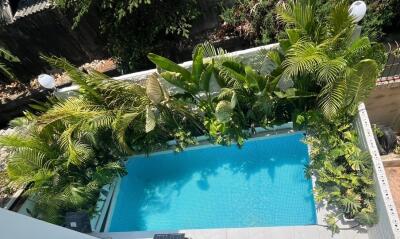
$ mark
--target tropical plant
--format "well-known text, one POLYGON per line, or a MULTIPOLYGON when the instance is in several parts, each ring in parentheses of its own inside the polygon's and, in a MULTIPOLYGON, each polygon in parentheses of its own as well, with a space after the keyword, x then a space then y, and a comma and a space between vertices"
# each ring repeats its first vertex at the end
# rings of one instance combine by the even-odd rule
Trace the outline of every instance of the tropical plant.
POLYGON ((3 48, 0 48, 0 74, 4 76, 6 79, 11 80, 15 80, 16 78, 14 74, 9 67, 7 64, 20 62, 19 58, 11 54, 10 52, 3 48))
POLYGON ((331 119, 335 117, 341 112, 348 112, 353 115, 359 102, 363 101, 375 85, 375 81, 382 69, 385 59, 381 45, 371 43, 367 37, 357 38, 355 39, 353 35, 355 24, 352 18, 349 14, 347 5, 343 3, 336 4, 328 18, 324 21, 315 17, 314 10, 315 6, 311 3, 304 3, 300 1, 291 1, 279 5, 277 9, 278 17, 286 26, 286 38, 280 40, 280 44, 284 54, 281 65, 283 69, 282 80, 297 82, 303 81, 305 76, 307 81, 313 81, 312 85, 318 93, 317 99, 319 106, 326 117, 331 119))
POLYGON ((278 6, 279 17, 287 28, 278 49, 260 53, 259 63, 250 66, 207 43, 197 46, 194 51, 192 69, 185 68, 164 57, 149 53, 148 58, 157 65, 158 72, 149 76, 144 84, 112 79, 95 71, 84 73, 63 59, 55 57, 44 57, 49 63, 67 72, 73 82, 80 87, 77 95, 64 99, 52 99, 49 104, 34 106, 38 114, 28 113, 26 119, 14 121, 15 124, 27 123, 26 132, 0 138, 0 143, 12 149, 11 161, 8 167, 9 178, 17 185, 30 185, 29 193, 38 201, 36 211, 31 213, 50 221, 60 222, 66 210, 84 210, 93 212, 94 204, 102 186, 111 182, 114 177, 124 173, 121 160, 136 153, 147 153, 167 147, 168 141, 175 140, 177 152, 196 142, 194 136, 209 135, 211 142, 227 145, 234 142, 240 147, 256 128, 293 120, 297 127, 307 130, 306 142, 311 145, 311 161, 305 175, 317 177, 315 196, 318 201, 325 201, 334 206, 338 211, 326 218, 329 228, 335 232, 339 229, 335 223, 341 215, 357 220, 361 225, 373 225, 376 221, 376 213, 372 164, 369 154, 360 149, 352 122, 356 106, 368 95, 385 59, 380 47, 365 38, 353 38, 354 23, 343 3, 339 3, 323 22, 315 16, 315 6, 309 1, 290 1, 278 6))
MULTIPOLYGON (((256 44, 265 44, 277 41, 280 37, 284 27, 280 22, 277 16, 275 6, 282 1, 274 0, 265 1, 261 0, 256 1, 250 0, 245 0, 227 1, 221 0, 222 9, 221 18, 227 26, 223 26, 230 31, 226 33, 233 33, 250 40, 256 44)), ((363 20, 359 23, 362 27, 363 31, 363 35, 368 36, 374 40, 380 40, 390 33, 395 33, 399 25, 397 20, 400 14, 396 11, 400 6, 400 0, 385 0, 387 1, 365 0, 369 10, 363 20)), ((296 2, 308 2, 314 5, 313 11, 316 18, 321 19, 330 14, 331 10, 339 1, 317 0, 307 1, 299 0, 296 2)), ((349 6, 355 1, 349 0, 343 0, 343 4, 349 6)))
POLYGON ((73 128, 66 129, 61 123, 57 128, 38 130, 33 125, 25 134, 3 136, 0 140, 0 145, 5 146, 11 150, 10 160, 7 169, 8 175, 13 184, 19 187, 29 186, 27 193, 32 196, 35 201, 35 211, 38 210, 37 216, 50 222, 61 223, 64 213, 70 210, 88 210, 94 213, 94 206, 103 185, 111 182, 115 177, 124 173, 124 169, 118 159, 93 141, 94 137, 94 132, 71 132, 73 128), (56 134, 57 129, 60 133, 56 134))
POLYGON ((129 82, 113 80, 106 76, 97 72, 84 73, 73 66, 63 59, 55 57, 44 57, 49 63, 66 71, 74 83, 80 86, 79 95, 64 99, 53 99, 51 105, 43 105, 35 106, 35 110, 42 110, 41 114, 37 116, 29 113, 26 119, 14 122, 24 122, 28 124, 24 133, 1 137, 0 144, 7 147, 11 150, 10 162, 7 168, 7 172, 13 184, 20 186, 29 186, 28 192, 36 202, 35 210, 31 214, 51 222, 61 223, 65 212, 72 210, 85 210, 95 214, 94 207, 102 186, 111 182, 116 177, 124 174, 123 157, 138 152, 150 152, 165 145, 167 141, 175 139, 177 143, 177 151, 195 142, 190 132, 196 132, 196 124, 191 124, 194 113, 189 111, 187 106, 180 101, 169 97, 164 88, 160 85, 156 75, 149 76, 145 87, 129 82), (191 131, 186 131, 189 126, 191 131))
MULTIPOLYGON (((190 71, 179 65, 163 57, 153 54, 148 55, 149 59, 157 65, 157 67, 163 70, 159 75, 164 79, 185 92, 179 96, 187 96, 199 105, 204 117, 203 123, 209 134, 217 143, 224 144, 230 144, 233 140, 240 146, 249 135, 242 130, 257 126, 261 126, 265 127, 275 120, 274 113, 277 98, 274 93, 279 93, 279 89, 277 89, 277 78, 272 75, 264 76, 254 70, 250 66, 246 65, 227 56, 224 51, 212 48, 209 43, 196 46, 193 56, 193 67, 190 71)), ((282 99, 284 94, 281 92, 282 99)))
POLYGON ((306 171, 306 175, 310 178, 312 174, 316 177, 315 193, 315 197, 318 202, 324 202, 334 207, 338 210, 327 216, 326 221, 333 232, 337 232, 339 228, 336 225, 339 216, 344 216, 347 218, 354 218, 362 225, 366 225, 371 226, 377 222, 373 176, 373 168, 370 154, 360 149, 358 145, 358 138, 351 123, 351 118, 343 117, 339 120, 333 121, 327 121, 321 113, 317 112, 309 112, 298 116, 297 123, 307 127, 307 135, 305 142, 310 145, 311 151, 311 161, 306 171))

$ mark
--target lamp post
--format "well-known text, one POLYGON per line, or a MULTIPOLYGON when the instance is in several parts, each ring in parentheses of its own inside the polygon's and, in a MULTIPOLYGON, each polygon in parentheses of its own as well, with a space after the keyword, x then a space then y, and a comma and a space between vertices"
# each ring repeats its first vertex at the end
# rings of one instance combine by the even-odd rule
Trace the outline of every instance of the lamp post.
POLYGON ((366 15, 367 7, 366 3, 363 1, 354 1, 349 8, 350 17, 351 16, 352 16, 356 25, 354 32, 352 36, 352 41, 353 41, 360 37, 362 27, 359 25, 358 24, 364 17, 366 15))

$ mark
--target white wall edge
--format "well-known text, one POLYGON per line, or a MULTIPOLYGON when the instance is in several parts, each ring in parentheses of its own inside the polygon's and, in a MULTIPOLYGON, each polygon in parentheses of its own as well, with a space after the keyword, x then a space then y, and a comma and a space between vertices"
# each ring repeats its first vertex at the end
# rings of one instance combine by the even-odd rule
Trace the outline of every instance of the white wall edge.
MULTIPOLYGON (((393 238, 400 238, 400 229, 399 218, 392 196, 389 186, 385 171, 375 140, 365 105, 361 103, 358 108, 358 119, 360 124, 360 128, 363 137, 359 137, 362 142, 360 143, 364 144, 370 153, 372 158, 376 182, 375 182, 377 194, 381 194, 383 197, 385 213, 388 217, 393 238)), ((380 235, 379 238, 388 238, 383 235, 380 235)), ((369 230, 373 229, 379 225, 375 225, 375 226, 369 229, 369 230)), ((378 218, 379 221, 383 218, 378 218)), ((380 214, 379 210, 377 214, 380 214)), ((379 203, 377 199, 377 204, 379 203)))
POLYGON ((96 239, 95 237, 85 234, 81 233, 49 223, 30 217, 23 215, 4 209, 0 208, 0 237, 6 239, 72 239, 96 239))
MULTIPOLYGON (((232 57, 244 57, 246 56, 255 54, 261 50, 270 50, 278 47, 280 43, 274 43, 276 44, 271 44, 258 47, 241 50, 233 52, 227 54, 227 56, 232 57)), ((149 70, 127 74, 116 77, 114 77, 114 79, 121 80, 134 80, 138 79, 143 78, 156 72, 158 71, 156 69, 152 69, 150 70, 149 70)), ((187 61, 180 64, 179 65, 185 68, 189 68, 191 67, 193 62, 191 61, 187 61)))

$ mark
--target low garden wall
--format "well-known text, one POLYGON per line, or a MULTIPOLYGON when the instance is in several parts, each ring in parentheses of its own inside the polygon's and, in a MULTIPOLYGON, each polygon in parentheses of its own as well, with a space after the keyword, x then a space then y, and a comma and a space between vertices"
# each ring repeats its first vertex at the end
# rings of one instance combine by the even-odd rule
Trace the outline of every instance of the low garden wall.
POLYGON ((373 227, 368 229, 369 239, 395 239, 400 238, 400 223, 399 219, 386 176, 383 164, 380 157, 373 134, 365 105, 362 103, 359 107, 357 116, 355 120, 355 127, 358 133, 361 148, 368 151, 371 154, 374 168, 374 178, 376 193, 376 204, 378 215, 378 223, 373 227))
POLYGON ((384 82, 384 84, 380 83, 371 93, 368 99, 365 103, 367 109, 370 117, 371 123, 384 126, 389 126, 395 130, 396 132, 400 132, 400 82, 384 82))

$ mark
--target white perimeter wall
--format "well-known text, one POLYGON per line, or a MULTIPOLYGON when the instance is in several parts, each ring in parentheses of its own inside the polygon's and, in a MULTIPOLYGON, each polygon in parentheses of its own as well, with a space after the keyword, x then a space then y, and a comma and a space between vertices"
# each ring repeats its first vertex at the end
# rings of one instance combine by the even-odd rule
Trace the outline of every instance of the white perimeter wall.
POLYGON ((58 226, 26 216, 7 210, 0 208, 0 238, 3 239, 97 239, 94 237, 71 230, 58 226))
POLYGON ((393 200, 382 162, 375 141, 366 109, 363 102, 359 107, 357 116, 355 120, 355 127, 358 133, 360 143, 362 148, 370 152, 372 158, 374 169, 374 176, 376 195, 376 203, 378 214, 378 223, 373 227, 368 229, 368 234, 370 239, 400 239, 400 231, 399 218, 393 200))

